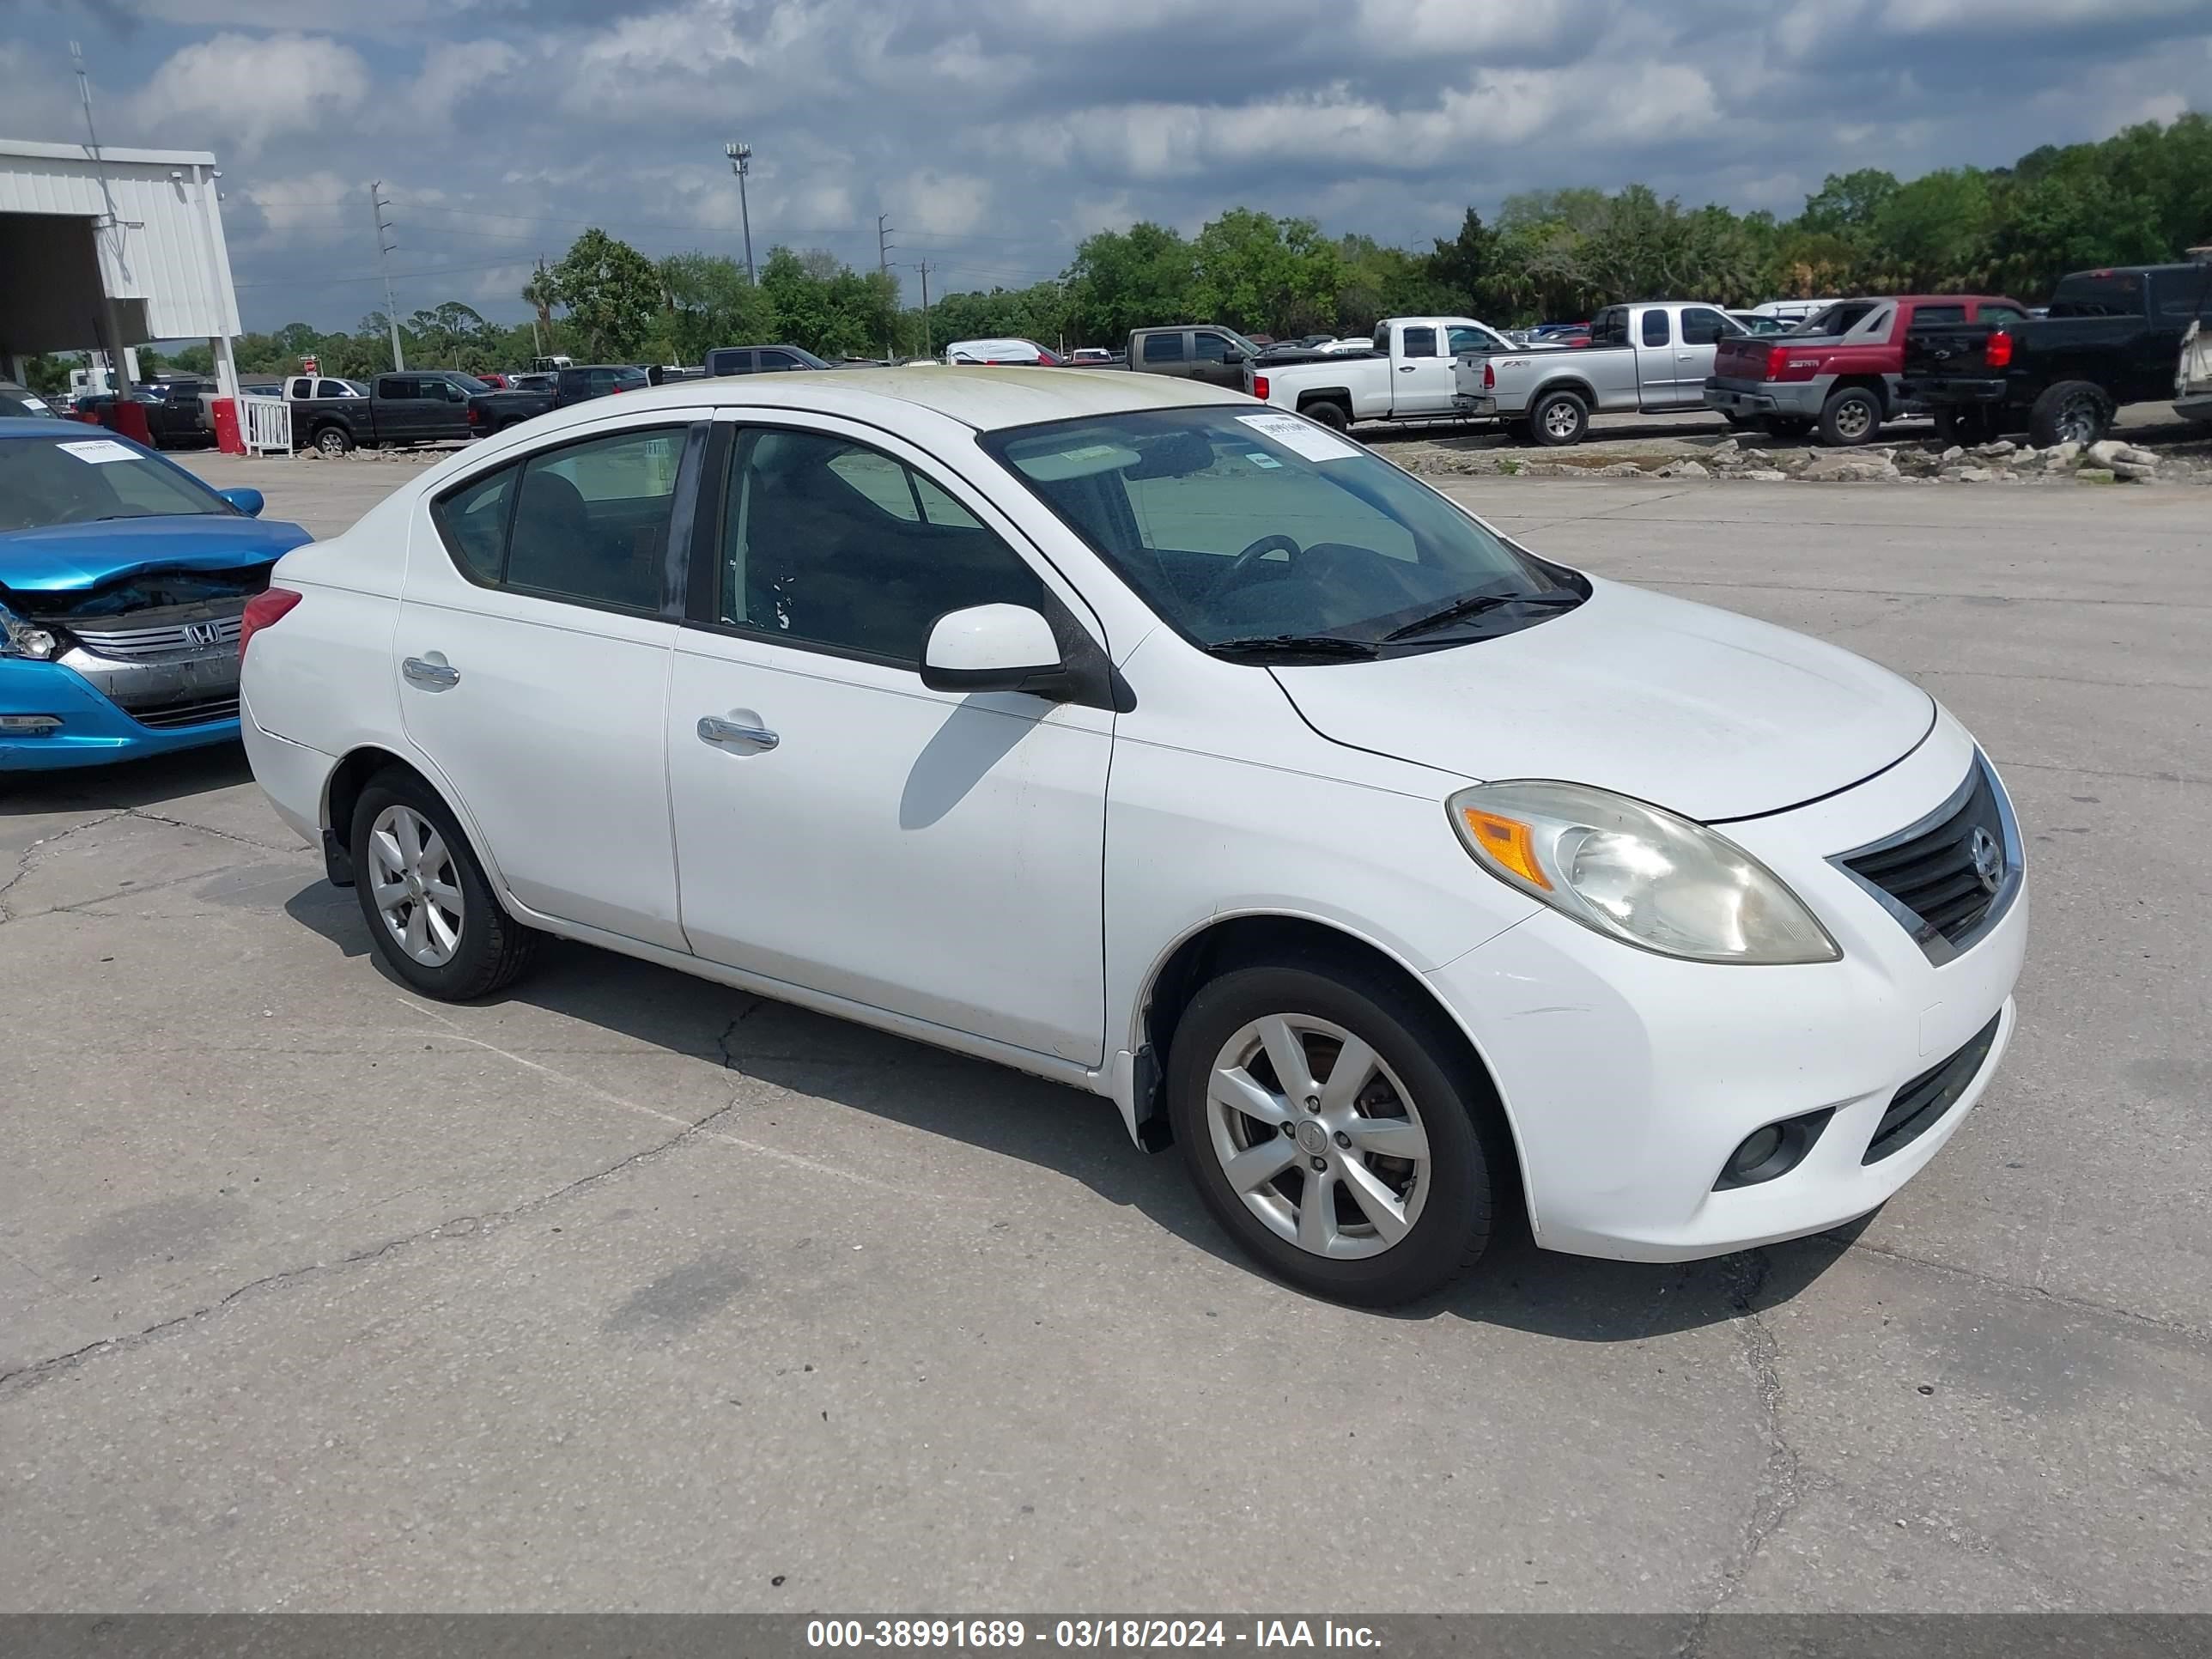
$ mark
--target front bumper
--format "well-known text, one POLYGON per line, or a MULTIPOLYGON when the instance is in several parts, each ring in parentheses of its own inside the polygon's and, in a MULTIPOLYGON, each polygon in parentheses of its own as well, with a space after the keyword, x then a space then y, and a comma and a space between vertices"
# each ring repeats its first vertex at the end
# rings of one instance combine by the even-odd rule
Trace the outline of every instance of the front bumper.
POLYGON ((0 659, 0 714, 47 717, 59 722, 43 735, 27 736, 0 730, 0 771, 52 769, 96 765, 234 741, 239 735, 234 648, 207 659, 208 666, 184 673, 177 664, 94 665, 93 673, 159 725, 143 724, 78 666, 90 654, 74 650, 58 661, 0 659))
POLYGON ((1825 381, 1759 382, 1714 377, 1705 380, 1704 393, 1705 405, 1720 412, 1748 417, 1768 416, 1817 419, 1825 405, 1825 381))
POLYGON ((1547 909, 1430 975, 1438 992, 1462 1017, 1491 1066, 1516 1136, 1536 1242, 1571 1253, 1647 1261, 1690 1260, 1819 1232, 1875 1210, 1937 1154, 1985 1091, 2015 1028, 2011 994, 2024 957, 2028 918, 2026 889, 1971 949, 1936 966, 1893 916, 1828 859, 1912 824, 1955 791, 1975 757, 1971 738, 1946 715, 1920 749, 1887 773, 1826 801, 1722 830, 1778 872, 1820 917, 1844 953, 1838 963, 1796 967, 1735 967, 1690 963, 1624 946, 1547 909), (1863 1162, 1885 1112, 1904 1086, 1972 1043, 1996 1017, 1995 1042, 1958 1099, 1908 1145, 1871 1163, 1863 1162), (1761 1184, 1714 1190, 1728 1157, 1754 1129, 1822 1109, 1832 1113, 1804 1159, 1783 1176, 1761 1184))

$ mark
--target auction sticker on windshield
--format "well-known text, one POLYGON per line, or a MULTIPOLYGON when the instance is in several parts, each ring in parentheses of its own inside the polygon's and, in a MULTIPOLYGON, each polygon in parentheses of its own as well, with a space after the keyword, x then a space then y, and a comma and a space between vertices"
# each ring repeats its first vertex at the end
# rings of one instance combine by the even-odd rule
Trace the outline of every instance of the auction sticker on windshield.
POLYGON ((1237 416, 1240 422, 1307 459, 1317 462, 1356 457, 1363 453, 1358 447, 1316 425, 1292 416, 1281 414, 1264 414, 1237 416))
POLYGON ((139 453, 113 440, 97 439, 62 442, 57 447, 88 464, 100 464, 140 459, 139 453))

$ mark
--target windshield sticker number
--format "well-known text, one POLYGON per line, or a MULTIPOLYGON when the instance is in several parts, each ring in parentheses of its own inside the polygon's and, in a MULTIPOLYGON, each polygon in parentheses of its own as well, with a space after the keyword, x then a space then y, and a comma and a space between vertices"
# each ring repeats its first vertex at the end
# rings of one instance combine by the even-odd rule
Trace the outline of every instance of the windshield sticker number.
POLYGON ((1283 465, 1279 459, 1263 452, 1248 452, 1243 458, 1257 467, 1267 470, 1279 470, 1283 465))
POLYGON ((94 440, 60 442, 57 447, 88 464, 104 464, 122 461, 132 461, 141 459, 137 452, 113 440, 97 439, 94 440))
POLYGON ((1237 416, 1241 423, 1306 459, 1319 462, 1357 457, 1361 452, 1357 446, 1314 424, 1287 414, 1263 414, 1237 416))

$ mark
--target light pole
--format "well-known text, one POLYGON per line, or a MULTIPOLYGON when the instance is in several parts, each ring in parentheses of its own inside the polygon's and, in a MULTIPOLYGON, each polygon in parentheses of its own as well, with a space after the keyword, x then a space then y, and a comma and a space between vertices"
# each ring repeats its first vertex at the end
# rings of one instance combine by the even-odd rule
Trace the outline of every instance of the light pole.
POLYGON ((748 144, 732 141, 725 145, 725 152, 738 179, 740 189, 741 218, 749 281, 757 285, 757 282, 750 235, 749 207, 746 198, 746 180, 749 174, 751 147, 748 144))

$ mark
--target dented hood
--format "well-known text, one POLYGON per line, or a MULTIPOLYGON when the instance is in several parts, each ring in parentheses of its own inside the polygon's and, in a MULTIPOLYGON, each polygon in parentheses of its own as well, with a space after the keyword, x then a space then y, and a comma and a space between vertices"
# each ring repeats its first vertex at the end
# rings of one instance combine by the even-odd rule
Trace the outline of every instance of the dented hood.
POLYGON ((0 534, 0 589, 20 592, 65 593, 94 589, 117 580, 159 571, 228 569, 270 562, 311 538, 296 524, 225 514, 162 516, 44 526, 0 534))
POLYGON ((1327 738, 1480 780, 1544 779, 1575 781, 1620 793, 1706 823, 1752 817, 1787 808, 1850 786, 1894 763, 1923 739, 1936 718, 1934 700, 1905 679, 1848 652, 1763 623, 1644 590, 1596 580, 1585 604, 1510 635, 1393 659, 1273 669, 1304 720, 1327 738))

